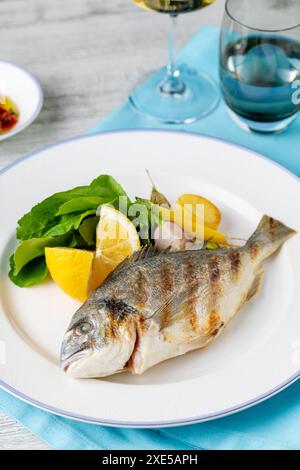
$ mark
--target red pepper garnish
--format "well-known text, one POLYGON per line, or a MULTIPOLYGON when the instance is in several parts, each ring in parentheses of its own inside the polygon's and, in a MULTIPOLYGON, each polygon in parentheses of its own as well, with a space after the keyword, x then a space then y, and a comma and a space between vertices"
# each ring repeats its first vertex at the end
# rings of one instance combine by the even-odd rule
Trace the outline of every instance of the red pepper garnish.
POLYGON ((7 109, 3 106, 0 105, 0 131, 8 131, 12 129, 12 127, 14 127, 18 121, 18 117, 16 113, 12 110, 11 109, 7 109))

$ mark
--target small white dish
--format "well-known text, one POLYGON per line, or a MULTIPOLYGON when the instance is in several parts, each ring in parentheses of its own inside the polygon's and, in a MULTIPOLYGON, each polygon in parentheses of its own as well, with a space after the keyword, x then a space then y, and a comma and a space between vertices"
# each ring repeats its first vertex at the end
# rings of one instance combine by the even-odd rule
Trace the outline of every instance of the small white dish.
POLYGON ((11 130, 0 135, 0 141, 4 140, 20 132, 26 128, 36 119, 40 112, 43 104, 43 93, 39 82, 28 72, 18 66, 8 62, 0 61, 0 97, 6 96, 11 99, 18 109, 19 113, 19 118, 18 122, 11 130))

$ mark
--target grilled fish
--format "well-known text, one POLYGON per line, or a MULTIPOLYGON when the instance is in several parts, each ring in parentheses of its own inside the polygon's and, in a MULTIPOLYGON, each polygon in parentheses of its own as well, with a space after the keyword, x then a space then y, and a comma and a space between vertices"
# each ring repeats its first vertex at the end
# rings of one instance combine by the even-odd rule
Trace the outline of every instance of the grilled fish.
POLYGON ((61 363, 64 370, 74 378, 103 377, 123 371, 129 371, 134 374, 141 374, 154 365, 166 360, 206 346, 216 338, 240 309, 258 290, 263 272, 262 263, 296 232, 273 218, 264 215, 253 235, 243 247, 234 249, 186 251, 158 254, 151 248, 137 253, 117 268, 74 315, 63 341, 61 352, 61 363))

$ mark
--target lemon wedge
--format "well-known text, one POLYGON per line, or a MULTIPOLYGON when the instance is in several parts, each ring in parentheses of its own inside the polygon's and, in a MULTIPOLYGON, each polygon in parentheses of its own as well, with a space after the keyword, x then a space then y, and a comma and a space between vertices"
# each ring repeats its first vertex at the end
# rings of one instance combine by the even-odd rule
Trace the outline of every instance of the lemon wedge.
POLYGON ((73 298, 82 302, 86 301, 91 291, 90 284, 92 276, 94 257, 95 259, 95 253, 91 251, 69 248, 56 247, 52 248, 47 247, 45 250, 46 263, 51 276, 55 283, 67 294, 73 298))
POLYGON ((51 276, 55 283, 67 294, 73 298, 82 302, 85 302, 94 289, 100 286, 107 276, 125 259, 140 249, 140 240, 134 224, 120 212, 109 206, 104 205, 101 209, 101 214, 99 223, 97 227, 96 240, 96 252, 85 250, 70 248, 57 247, 51 248, 45 248, 45 254, 47 266, 51 276))
POLYGON ((96 233, 96 251, 91 282, 91 289, 93 290, 98 287, 113 270, 126 258, 130 256, 141 248, 140 241, 137 231, 133 223, 123 214, 112 207, 104 204, 101 209, 100 219, 96 233))

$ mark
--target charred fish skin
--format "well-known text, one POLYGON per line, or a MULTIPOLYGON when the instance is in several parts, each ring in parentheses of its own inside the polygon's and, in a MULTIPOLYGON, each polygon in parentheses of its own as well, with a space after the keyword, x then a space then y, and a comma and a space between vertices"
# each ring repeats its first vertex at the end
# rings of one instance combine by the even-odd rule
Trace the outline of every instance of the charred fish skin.
POLYGON ((263 261, 270 256, 288 239, 296 233, 277 220, 264 215, 257 228, 244 247, 237 249, 227 249, 212 251, 201 250, 156 254, 150 250, 137 255, 120 266, 93 294, 74 316, 63 343, 61 358, 62 365, 72 377, 101 377, 129 369, 134 374, 141 374, 154 365, 165 360, 205 346, 214 340, 246 302, 257 292, 261 281, 263 269, 263 261), (80 330, 79 326, 88 322, 94 327, 82 328, 83 335, 77 335, 80 330))
MULTIPOLYGON (((167 289, 163 307, 153 318, 147 335, 139 334, 139 342, 131 362, 131 372, 140 374, 157 363, 195 349, 202 348, 215 339, 222 330, 248 300, 256 294, 260 286, 263 272, 262 262, 270 256, 288 239, 296 233, 275 219, 264 216, 256 230, 245 246, 239 249, 210 252, 205 251, 195 252, 192 258, 187 253, 177 254, 177 262, 174 271, 180 281, 179 285, 171 295, 172 301, 168 300, 169 293, 167 289), (155 323, 159 322, 159 329, 155 323)), ((165 256, 164 262, 170 261, 174 257, 170 254, 165 256)), ((156 281, 155 276, 151 276, 152 280, 156 281)))

